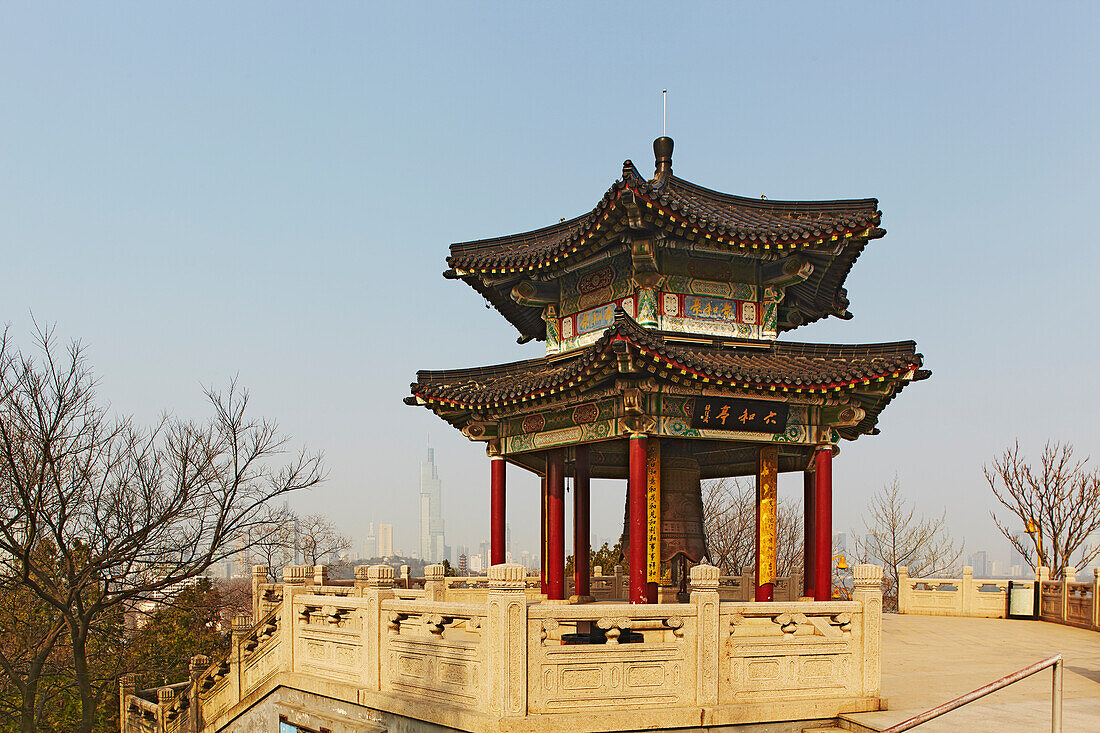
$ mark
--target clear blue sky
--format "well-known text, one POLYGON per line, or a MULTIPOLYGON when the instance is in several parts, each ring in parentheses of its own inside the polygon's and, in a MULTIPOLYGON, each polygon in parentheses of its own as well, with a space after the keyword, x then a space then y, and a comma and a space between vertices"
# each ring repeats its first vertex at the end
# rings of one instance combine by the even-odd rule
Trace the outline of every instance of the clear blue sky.
MULTIPOLYGON (((201 384, 222 384, 235 373, 252 390, 256 412, 276 417, 297 440, 326 452, 332 480, 295 505, 332 514, 347 532, 358 535, 367 520, 395 522, 397 546, 415 548, 417 464, 428 432, 437 450, 451 545, 475 544, 487 536, 487 459, 431 413, 401 405, 417 368, 459 367, 536 356, 542 345, 515 346, 515 332, 465 285, 441 278, 448 243, 536 228, 590 210, 620 173, 623 158, 652 167, 651 140, 660 133, 660 89, 667 88, 676 173, 711 189, 776 198, 879 197, 889 235, 869 246, 847 282, 855 319, 800 328, 787 339, 853 342, 916 338, 934 377, 907 390, 883 415, 881 435, 845 445, 835 467, 837 527, 858 527, 867 496, 895 474, 925 512, 948 511, 952 528, 974 548, 1005 552, 987 515, 991 502, 980 467, 1017 437, 1033 455, 1047 437, 1075 442, 1082 453, 1098 452, 1096 234, 1100 160, 1100 11, 1095 4, 939 3, 910 4, 592 3, 264 4, 7 4, 0 13, 0 316, 24 345, 29 341, 30 314, 87 343, 106 400, 146 421, 163 410, 202 415, 201 384)), ((514 549, 537 548, 535 482, 512 472, 510 514, 514 549)), ((594 531, 603 538, 618 533, 623 488, 611 483, 596 491, 594 531)))

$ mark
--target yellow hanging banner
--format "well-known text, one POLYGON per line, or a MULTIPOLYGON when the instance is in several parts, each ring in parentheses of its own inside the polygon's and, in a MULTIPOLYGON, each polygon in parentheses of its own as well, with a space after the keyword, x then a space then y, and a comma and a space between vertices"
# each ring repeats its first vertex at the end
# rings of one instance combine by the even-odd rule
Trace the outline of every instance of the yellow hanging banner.
POLYGON ((660 488, 660 444, 656 438, 650 437, 647 442, 647 483, 646 487, 647 507, 647 582, 661 582, 661 526, 660 507, 661 503, 660 488))
POLYGON ((757 490, 759 539, 758 550, 758 558, 759 576, 757 580, 757 586, 773 584, 776 578, 777 554, 777 484, 778 448, 769 446, 760 448, 758 466, 757 490))

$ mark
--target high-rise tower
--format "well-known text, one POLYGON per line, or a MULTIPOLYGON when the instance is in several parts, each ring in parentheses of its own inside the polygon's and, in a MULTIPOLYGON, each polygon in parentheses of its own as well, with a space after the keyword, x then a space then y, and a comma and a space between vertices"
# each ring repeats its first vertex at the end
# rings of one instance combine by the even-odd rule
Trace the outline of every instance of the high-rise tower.
POLYGON ((427 562, 441 562, 444 558, 444 522, 442 517, 441 494, 441 483, 434 460, 434 449, 428 446, 426 460, 420 463, 420 545, 419 550, 421 559, 427 562))

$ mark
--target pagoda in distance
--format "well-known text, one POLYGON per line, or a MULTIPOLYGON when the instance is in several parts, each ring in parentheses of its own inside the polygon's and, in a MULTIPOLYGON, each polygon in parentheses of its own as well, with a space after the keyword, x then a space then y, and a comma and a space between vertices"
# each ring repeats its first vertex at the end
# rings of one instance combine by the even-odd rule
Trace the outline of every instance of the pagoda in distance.
POLYGON ((832 598, 832 462, 840 441, 876 433, 880 413, 907 384, 929 377, 913 341, 858 345, 812 344, 779 340, 779 334, 826 317, 851 318, 844 281, 867 244, 884 236, 877 200, 785 201, 744 198, 707 189, 672 175, 673 140, 662 136, 654 142, 655 174, 647 180, 628 159, 621 175, 588 214, 531 232, 451 245, 445 277, 467 282, 519 331, 519 343, 537 339, 547 343, 544 357, 484 367, 419 372, 405 403, 427 407, 474 442, 485 442, 490 461, 491 565, 505 562, 506 465, 511 464, 541 476, 542 590, 550 600, 565 600, 565 476, 574 477, 574 602, 585 602, 589 596, 590 478, 627 479, 624 543, 629 569, 631 603, 682 598, 689 564, 707 561, 700 486, 701 479, 755 475, 757 484, 755 600, 771 601, 776 571, 777 473, 795 471, 804 473, 805 545, 803 596, 822 601, 832 598))

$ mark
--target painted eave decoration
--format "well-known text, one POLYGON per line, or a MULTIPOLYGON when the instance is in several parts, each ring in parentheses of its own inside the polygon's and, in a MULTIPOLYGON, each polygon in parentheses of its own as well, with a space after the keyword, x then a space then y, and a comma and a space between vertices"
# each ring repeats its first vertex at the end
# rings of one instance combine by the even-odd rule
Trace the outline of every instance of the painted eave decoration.
POLYGON ((840 431, 848 439, 875 432, 878 415, 908 382, 926 379, 931 373, 921 368, 923 360, 912 341, 859 345, 819 345, 777 341, 766 346, 731 343, 693 344, 670 340, 641 326, 619 308, 613 324, 597 342, 563 359, 540 358, 489 367, 441 371, 419 371, 406 403, 428 407, 450 423, 460 425, 473 411, 514 410, 565 396, 578 395, 624 372, 666 382, 743 395, 779 395, 788 397, 842 394, 865 409, 867 415, 857 424, 840 431))

